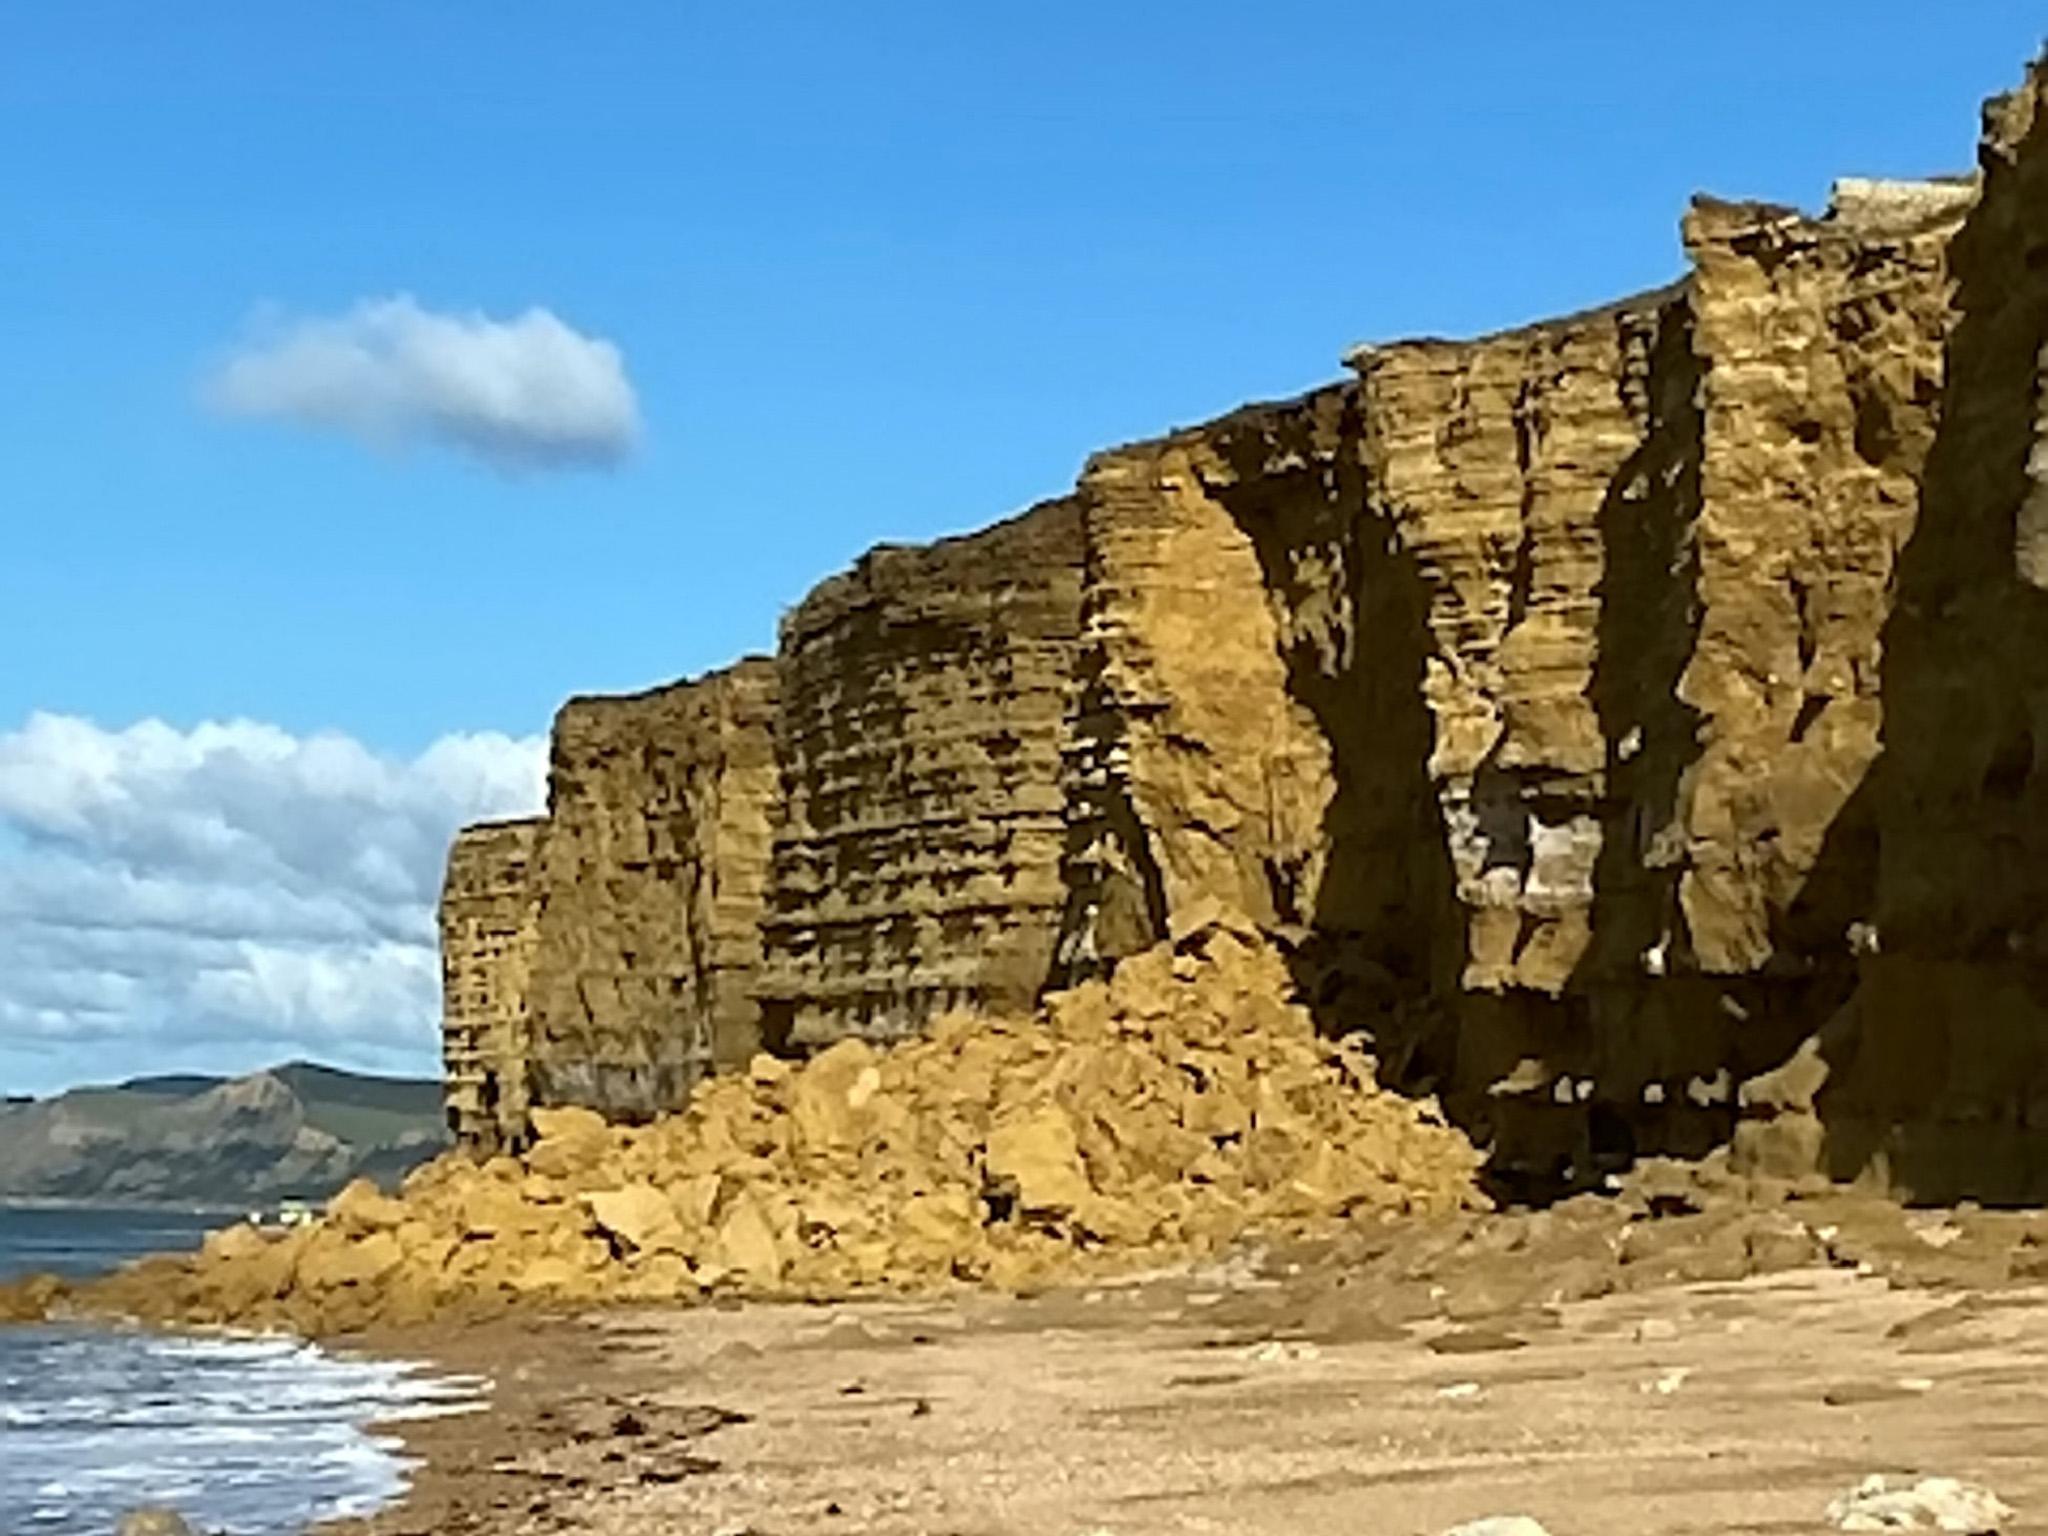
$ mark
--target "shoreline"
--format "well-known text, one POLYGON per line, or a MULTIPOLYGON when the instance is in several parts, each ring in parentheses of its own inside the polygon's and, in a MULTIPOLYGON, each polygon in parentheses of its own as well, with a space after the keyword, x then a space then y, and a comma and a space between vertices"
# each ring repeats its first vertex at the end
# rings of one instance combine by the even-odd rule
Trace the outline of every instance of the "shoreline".
MULTIPOLYGON (((375 1517, 320 1526, 307 1536, 519 1536, 548 1531, 618 1536, 670 1529, 899 1536, 941 1530, 1166 1536, 1193 1528, 1346 1536, 1360 1529, 1430 1532, 1485 1515, 1527 1514, 1554 1530, 1604 1536, 1822 1527, 1821 1510, 1871 1473, 1954 1476, 1985 1485, 2035 1519, 2048 1507, 2048 1463, 2038 1456, 2037 1371, 2048 1358, 2048 1286, 1918 1284, 1812 1264, 1737 1280, 1684 1279, 1543 1307, 1400 1319, 1406 1301, 1345 1284, 1341 1264, 1278 1255, 1021 1299, 973 1292, 931 1301, 620 1308, 434 1335, 432 1327, 367 1334, 361 1342, 495 1375, 487 1413, 382 1426, 419 1462, 405 1497, 375 1517)), ((1481 1288, 1503 1278, 1496 1262, 1469 1276, 1481 1288)))
POLYGON ((186 1216, 198 1218, 217 1218, 226 1223, 246 1220, 252 1212, 261 1212, 268 1218, 286 1207, 317 1211, 327 1198, 263 1202, 164 1202, 30 1196, 0 1196, 0 1213, 13 1212, 95 1213, 140 1216, 186 1216))
MULTIPOLYGON (((62 1316, 0 1325, 0 1359, 25 1392, 10 1399, 7 1422, 22 1433, 0 1474, 0 1527, 55 1521, 57 1529, 102 1533, 127 1511, 169 1508, 202 1533, 256 1518, 283 1536, 362 1516, 336 1514, 308 1528, 309 1511, 386 1510, 410 1496, 417 1468, 397 1437, 413 1425, 483 1410, 490 1405, 489 1380, 467 1376, 443 1363, 451 1341, 399 1338, 317 1342, 291 1332, 194 1323, 153 1323, 114 1316, 62 1316)), ((0 1425, 0 1443, 16 1439, 0 1425)))
POLYGON ((1942 1474, 1981 1481, 2036 1518, 2048 1509, 2048 1463, 2038 1457, 2038 1377, 2048 1366, 2048 1214, 1915 1211, 1839 1192, 1787 1204, 1660 1215, 1610 1202, 1445 1222, 1375 1223, 1332 1237, 1245 1246, 1216 1259, 1012 1296, 974 1287, 936 1296, 641 1304, 377 1327, 324 1344, 488 1379, 484 1408, 466 1415, 370 1424, 414 1462, 404 1496, 377 1516, 316 1526, 307 1536, 517 1536, 552 1530, 615 1536, 665 1528, 908 1535, 937 1529, 1165 1536, 1203 1522, 1313 1536, 1370 1528, 1433 1530, 1487 1514, 1526 1513, 1585 1536, 1670 1528, 1731 1531, 1807 1519, 1870 1473, 1942 1474), (1616 1476, 1589 1489, 1587 1467, 1610 1463, 1616 1476))
MULTIPOLYGON (((1237 1528, 1332 1536, 1357 1524, 1328 1523, 1313 1489, 1354 1477, 1330 1446, 1383 1458, 1362 1489, 1425 1489, 1452 1523, 1503 1510, 1469 1506, 1501 1480, 1498 1446, 1531 1437, 1550 1447, 1509 1490, 1555 1500, 1615 1436, 1681 1486, 1692 1465, 1649 1432, 1668 1419, 1743 1468, 1741 1489, 1719 1491, 1734 1522, 1790 1518, 1780 1495, 1895 1467, 1848 1465, 1864 1443, 1937 1474, 1986 1478, 2006 1498, 2048 1511, 2048 1477, 1977 1457, 1955 1427, 2011 1444, 2017 1411, 2038 1440, 2038 1379, 2048 1371, 2048 1211, 1910 1210, 1866 1193, 1701 1180, 1701 1169, 1645 1166, 1621 1193, 1508 1212, 1363 1213, 1306 1237, 1268 1228, 1214 1255, 1015 1288, 955 1284, 941 1291, 604 1303, 499 1296, 507 1310, 481 1317, 465 1309, 314 1334, 273 1328, 339 1357, 416 1364, 427 1377, 482 1377, 480 1406, 466 1413, 368 1420, 359 1427, 407 1460, 405 1492, 380 1514, 314 1526, 319 1536, 529 1536, 529 1532, 757 1529, 776 1532, 1089 1531, 1168 1536, 1212 1516, 1195 1486, 1153 1487, 1147 1468, 1198 1453, 1208 1482, 1227 1487, 1237 1528), (1067 1466, 1088 1467, 1088 1496, 1148 1513, 1127 1521, 1058 1496, 1067 1466), (1691 1382, 1741 1367, 1710 1419, 1692 1422, 1691 1382), (1468 1445, 1459 1439, 1490 1403, 1517 1415, 1468 1445), (1751 1425, 1777 1413, 1785 1445, 1751 1425), (1572 1381, 1604 1382, 1594 1403, 1572 1381)), ((77 1292, 59 1315, 159 1293, 147 1260, 136 1275, 77 1292)), ((1562 1514, 1548 1523, 1586 1534, 1668 1528, 1671 1515, 1615 1504, 1611 1527, 1562 1514)), ((211 1331, 162 1313, 151 1326, 211 1331)))
MULTIPOLYGON (((539 1421, 579 1395, 579 1387, 567 1385, 544 1401, 525 1403, 507 1392, 507 1361, 519 1360, 526 1370, 576 1368, 583 1375, 600 1371, 599 1389, 630 1391, 613 1361, 592 1344, 599 1329, 586 1317, 560 1313, 466 1324, 435 1322, 384 1327, 351 1338, 320 1341, 320 1347, 338 1355, 417 1364, 431 1378, 477 1378, 476 1407, 460 1413, 442 1413, 368 1421, 360 1429, 371 1440, 393 1442, 391 1449, 402 1465, 406 1487, 389 1505, 369 1516, 335 1518, 306 1526, 300 1536, 440 1536, 452 1513, 499 1502, 493 1492, 478 1499, 479 1486, 494 1480, 491 1461, 532 1447, 544 1437, 539 1421)), ((509 1385, 518 1387, 520 1367, 514 1366, 509 1385)))

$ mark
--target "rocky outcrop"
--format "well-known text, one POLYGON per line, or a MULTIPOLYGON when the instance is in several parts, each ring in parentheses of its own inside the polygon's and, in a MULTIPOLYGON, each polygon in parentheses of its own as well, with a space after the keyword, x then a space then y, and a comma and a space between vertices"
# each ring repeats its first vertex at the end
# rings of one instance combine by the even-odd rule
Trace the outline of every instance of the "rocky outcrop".
POLYGON ((492 1149, 522 1133, 529 1104, 528 1068, 532 1047, 529 1007, 533 956, 538 933, 539 885, 536 861, 545 821, 530 819, 483 823, 462 829, 451 847, 439 909, 440 947, 443 984, 443 1064, 445 1107, 450 1133, 467 1145, 492 1149))
POLYGON ((1677 693, 1699 715, 1700 754, 1687 776, 1683 826, 1686 850, 1678 891, 1684 946, 1703 972, 1727 975, 1758 971, 1786 946, 1782 919, 1808 881, 1825 837, 1876 756, 1885 707, 1880 688, 1881 634, 1891 609, 1897 558, 1916 528, 1920 472, 1938 427, 1945 343, 1952 320, 1946 250, 1976 195, 1972 184, 1879 184, 1843 183, 1827 219, 1812 221, 1787 210, 1700 202, 1685 224, 1694 262, 1695 349, 1703 362, 1701 508, 1697 533, 1699 633, 1677 693))
POLYGON ((549 814, 536 868, 538 914, 529 992, 531 1101, 538 1105, 594 1105, 619 1115, 644 1117, 675 1107, 704 1072, 748 1059, 761 1043, 754 984, 761 953, 761 919, 777 794, 772 740, 777 682, 774 664, 755 658, 697 680, 629 696, 572 698, 559 712, 552 735, 549 814))
MULTIPOLYGON (((1600 309, 1473 340, 1389 342, 1352 353, 1353 379, 1093 457, 1073 494, 975 536, 874 552, 790 613, 757 722, 766 863, 749 863, 759 960, 734 939, 730 980, 777 1051, 913 1034, 947 1008, 1010 1009, 1221 918, 1284 946, 1294 986, 1328 1032, 1369 1032, 1388 1082, 1434 1093, 1494 1154, 1495 1175, 1530 1194, 1586 1182, 1648 1151, 1696 1155, 1730 1140, 1758 1168, 1870 1176, 1897 1189, 2048 1188, 2038 1016, 2032 831, 2037 607, 2048 572, 2032 213, 2034 84, 1993 113, 1981 181, 1840 182, 1825 214, 1700 198, 1683 221, 1690 270, 1677 284, 1600 309)), ((537 1079, 561 1027, 582 1059, 669 1063, 562 1077, 554 1097, 636 1114, 669 1102, 712 1060, 679 997, 705 968, 673 893, 630 847, 635 819, 682 847, 704 811, 673 817, 625 779, 584 766, 564 714, 531 997, 537 1079)), ((607 705, 649 753, 695 729, 633 700, 607 705)), ((699 870, 756 856, 722 840, 687 854, 699 870)))
POLYGON ((1409 639, 1430 731, 1424 770, 1442 829, 1444 865, 1464 933, 1451 958, 1463 991, 1560 993, 1587 950, 1608 750, 1594 696, 1608 531, 1622 471, 1644 455, 1653 433, 1686 428, 1653 412, 1656 363, 1679 360, 1661 337, 1685 326, 1684 298, 1653 294, 1606 310, 1467 343, 1414 343, 1355 351, 1363 429, 1364 503, 1356 537, 1392 542, 1413 592, 1362 591, 1362 603, 1407 602, 1418 614, 1409 639))
POLYGON ((882 1040, 916 1033, 935 1014, 962 1007, 1028 1008, 1047 982, 1063 902, 1061 757, 1079 623, 1082 548, 1077 507, 1056 500, 981 533, 918 548, 881 547, 814 591, 784 620, 779 657, 782 697, 776 736, 783 791, 759 989, 771 1039, 804 1049, 851 1034, 882 1040))

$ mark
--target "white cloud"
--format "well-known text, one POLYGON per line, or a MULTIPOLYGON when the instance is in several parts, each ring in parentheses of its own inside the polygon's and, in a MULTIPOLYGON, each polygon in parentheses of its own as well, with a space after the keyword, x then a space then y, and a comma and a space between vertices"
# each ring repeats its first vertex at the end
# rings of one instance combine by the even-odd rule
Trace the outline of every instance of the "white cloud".
POLYGON ((270 725, 238 720, 179 730, 155 720, 113 731, 76 717, 39 713, 0 737, 0 1091, 43 1090, 58 1083, 196 1066, 238 1070, 303 1055, 371 1070, 433 1071, 440 1000, 433 914, 448 841, 457 827, 476 818, 537 813, 545 797, 545 740, 487 733, 445 736, 412 758, 382 756, 339 733, 298 737, 270 725))
POLYGON ((605 339, 583 335, 546 309, 533 308, 507 321, 477 313, 438 313, 403 295, 362 301, 340 317, 259 317, 241 346, 207 379, 206 397, 228 414, 281 419, 350 435, 384 450, 425 442, 456 449, 504 470, 613 465, 629 455, 639 436, 639 407, 618 346, 605 339))

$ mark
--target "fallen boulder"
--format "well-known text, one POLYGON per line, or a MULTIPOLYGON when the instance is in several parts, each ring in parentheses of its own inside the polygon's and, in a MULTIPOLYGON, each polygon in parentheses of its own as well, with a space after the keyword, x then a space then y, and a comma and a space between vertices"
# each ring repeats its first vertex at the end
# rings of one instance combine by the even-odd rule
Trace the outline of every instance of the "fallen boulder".
POLYGON ((1874 1473, 1853 1490, 1830 1502, 1826 1514, 1835 1529, 1846 1532, 1937 1531, 1969 1536, 1995 1536, 2015 1513, 1987 1489, 1949 1477, 1927 1477, 1909 1484, 1874 1473))

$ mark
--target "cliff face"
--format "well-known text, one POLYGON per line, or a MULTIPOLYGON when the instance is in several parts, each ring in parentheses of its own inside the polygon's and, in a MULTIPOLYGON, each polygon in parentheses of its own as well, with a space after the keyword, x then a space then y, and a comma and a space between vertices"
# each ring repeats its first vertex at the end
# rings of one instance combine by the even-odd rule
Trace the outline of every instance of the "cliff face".
POLYGON ((537 853, 546 823, 538 819, 478 824, 461 830, 451 848, 439 911, 443 991, 444 1102, 449 1131, 459 1140, 472 1146, 493 1147, 520 1134, 529 1108, 528 1067, 532 1047, 529 1006, 539 904, 537 853))
POLYGON ((1331 1029, 1370 1027, 1396 1080, 1444 1089, 1461 1112, 1503 1139, 1505 1158, 1568 1157, 1591 1107, 1570 1087, 1560 1146, 1545 1149, 1512 1111, 1521 1078, 1550 1089, 1567 1062, 1599 1052, 1583 1001, 1560 999, 1593 965, 1597 871, 1618 903, 1654 909, 1667 889, 1631 844, 1609 852, 1607 829, 1670 824, 1691 716, 1673 698, 1695 604, 1684 554, 1697 514, 1700 437, 1688 294, 1674 289, 1591 314, 1466 343, 1424 342, 1360 350, 1357 381, 1098 459, 1082 482, 1092 540, 1080 823, 1088 829, 1075 948, 1084 954, 1126 953, 1221 905, 1292 937, 1298 980, 1331 1029))
MULTIPOLYGON (((1088 546, 1084 642, 1068 779, 1074 826, 1067 871, 1072 890, 1062 947, 1067 968, 1081 973, 1151 944, 1200 907, 1221 905, 1268 927, 1301 919, 1293 888, 1318 877, 1323 817, 1330 792, 1330 750, 1309 711, 1288 692, 1281 626, 1287 617, 1269 596, 1259 552, 1217 489, 1231 475, 1226 437, 1284 421, 1304 438, 1295 451, 1315 455, 1319 436, 1338 432, 1347 404, 1337 389, 1293 406, 1249 411, 1217 427, 1105 453, 1089 462, 1079 488, 1088 546)), ((1299 467, 1271 465, 1276 480, 1295 472, 1317 481, 1321 469, 1304 458, 1299 467)))
POLYGON ((1413 342, 1358 350, 1355 382, 1096 459, 1081 483, 1090 543, 1084 704, 1077 721, 1077 957, 1112 956, 1150 943, 1211 903, 1294 935, 1297 976, 1334 1029, 1370 1027, 1398 1079, 1435 1088, 1495 1142, 1500 1167, 1541 1183, 1579 1178, 1642 1147, 1703 1151, 1732 1131, 1735 1080, 1776 1061, 1846 954, 1847 913, 1787 921, 1831 826, 1877 750, 1877 640, 1934 424, 1949 306, 1943 252, 1972 196, 1968 186, 1853 184, 1826 219, 1701 203, 1687 223, 1696 269, 1687 283, 1594 312, 1470 342, 1413 342))
POLYGON ((783 703, 775 732, 783 786, 760 990, 772 1038, 805 1047, 850 1034, 886 1039, 916 1033, 932 1014, 959 1006, 1028 1007, 1046 982, 1064 894, 1059 874, 1064 828, 1059 772, 1079 620, 1081 543, 1076 506, 1059 500, 975 535, 920 548, 880 548, 808 596, 784 621, 779 659, 783 703))
POLYGON ((2035 452, 2044 292, 2036 81, 1992 113, 1979 183, 1841 183, 1825 216, 1701 199, 1684 221, 1691 272, 1672 288, 1497 336, 1360 348, 1351 380, 1091 459, 1074 494, 972 537, 876 551, 795 608, 744 727, 749 834, 704 836, 719 814, 691 785, 736 783, 690 713, 648 700, 572 705, 559 724, 531 993, 532 1069, 545 1094, 641 1114, 724 1053, 703 1046, 702 977, 724 977, 720 1019, 759 1009, 771 1047, 800 1051, 846 1035, 903 1036, 950 1006, 1009 1008, 1225 914, 1277 939, 1324 1028, 1369 1031, 1389 1081, 1432 1090, 1494 1149, 1496 1174, 1533 1191, 1574 1185, 1650 1150, 1696 1155, 1730 1140, 1753 1167, 1882 1179, 1904 1190, 2048 1189, 2048 1063, 2042 1063, 2034 762, 2048 565, 2048 449, 2035 452), (682 893, 709 881, 736 894, 715 961, 682 893))
POLYGON ((549 817, 538 863, 538 917, 530 986, 532 1103, 599 1105, 615 1113, 644 1116, 678 1103, 692 1081, 713 1067, 746 1060, 761 1043, 753 986, 760 959, 760 925, 776 796, 772 740, 777 680, 773 664, 757 658, 698 680, 627 697, 572 699, 557 717, 552 740, 549 817))
POLYGON ((1854 183, 1829 220, 1818 224, 1778 210, 1698 205, 1686 225, 1696 264, 1697 348, 1705 364, 1698 640, 1677 691, 1701 715, 1701 754, 1687 776, 1687 856, 1679 890, 1686 936, 1700 969, 1724 975, 1756 971, 1784 946, 1776 926, 1805 885, 1826 835, 1876 755, 1884 708, 1879 686, 1880 634, 1890 609, 1896 559, 1917 522, 1919 473, 1937 428, 1944 342, 1951 318, 1945 251, 1973 194, 1968 186, 1914 186, 1890 191, 1854 183))
POLYGON ((1986 109, 1981 200, 1949 250, 1955 293, 1937 430, 1918 467, 1919 517, 1891 573, 1895 594, 1874 676, 1884 722, 1873 764, 1830 830, 1810 886, 1857 894, 1857 959, 1839 1006, 1781 1068, 1750 1083, 1738 1145, 1769 1166, 1817 1166, 1838 1178, 1861 1176, 1932 1199, 2043 1200, 2048 1194, 2048 851, 2040 744, 2048 735, 2048 594, 2042 590, 2042 350, 2048 329, 2048 83, 2039 65, 2023 89, 1986 109))

